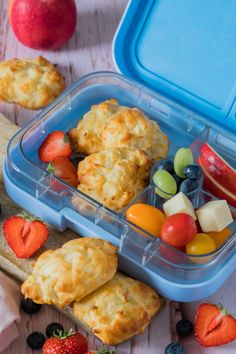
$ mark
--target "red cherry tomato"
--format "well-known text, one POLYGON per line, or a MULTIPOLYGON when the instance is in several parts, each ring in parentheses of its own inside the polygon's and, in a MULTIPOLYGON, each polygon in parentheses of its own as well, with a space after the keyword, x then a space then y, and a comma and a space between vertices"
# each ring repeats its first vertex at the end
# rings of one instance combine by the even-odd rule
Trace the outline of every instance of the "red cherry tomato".
POLYGON ((164 223, 161 230, 161 239, 174 247, 179 247, 184 246, 188 243, 193 240, 193 239, 197 233, 197 228, 196 224, 194 220, 190 215, 183 213, 176 213, 167 218, 164 223))

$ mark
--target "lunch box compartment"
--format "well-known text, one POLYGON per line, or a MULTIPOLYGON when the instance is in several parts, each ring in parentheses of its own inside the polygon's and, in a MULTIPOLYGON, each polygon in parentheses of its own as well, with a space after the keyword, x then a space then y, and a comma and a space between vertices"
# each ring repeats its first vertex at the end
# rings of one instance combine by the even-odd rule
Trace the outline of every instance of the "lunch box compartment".
MULTIPOLYGON (((165 296, 182 301, 191 301, 204 297, 214 291, 233 270, 230 261, 235 255, 233 249, 235 245, 235 240, 233 236, 218 250, 211 255, 198 258, 198 262, 193 261, 190 257, 166 244, 126 220, 125 215, 128 206, 118 214, 108 209, 88 196, 65 183, 49 173, 46 169, 46 165, 41 162, 38 157, 38 148, 47 135, 54 130, 62 130, 66 132, 77 125, 78 120, 89 110, 92 105, 113 97, 121 104, 141 109, 152 119, 156 120, 163 131, 168 135, 170 143, 169 155, 172 159, 178 147, 190 147, 197 158, 201 147, 205 141, 217 147, 218 151, 228 159, 232 158, 231 152, 235 146, 235 141, 223 131, 218 131, 208 125, 206 120, 188 111, 134 82, 125 78, 118 74, 105 72, 92 74, 83 78, 70 88, 55 102, 46 110, 39 114, 31 124, 20 131, 10 141, 4 169, 4 178, 6 187, 9 194, 18 204, 42 217, 56 228, 62 231, 68 227, 84 236, 97 236, 112 242, 118 247, 121 270, 148 283, 153 286, 165 296), (225 272, 223 276, 218 277, 218 271, 225 267, 225 272), (213 287, 207 289, 206 283, 213 282, 216 277, 213 287)), ((142 202, 161 208, 163 201, 155 192, 151 183, 130 205, 136 202, 142 202)), ((199 189, 197 192, 189 196, 196 207, 202 205, 203 201, 211 199, 211 195, 199 189)))

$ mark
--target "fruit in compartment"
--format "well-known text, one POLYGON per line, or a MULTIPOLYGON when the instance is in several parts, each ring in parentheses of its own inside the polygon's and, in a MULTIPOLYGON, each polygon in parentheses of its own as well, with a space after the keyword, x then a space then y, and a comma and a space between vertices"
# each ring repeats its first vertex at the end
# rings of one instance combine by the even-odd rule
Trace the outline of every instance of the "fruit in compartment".
POLYGON ((232 223, 233 221, 232 215, 226 200, 214 200, 209 202, 204 205, 199 209, 196 212, 202 231, 205 232, 217 231, 219 232, 232 223))
POLYGON ((159 170, 154 173, 153 178, 154 185, 156 186, 155 190, 157 194, 165 199, 168 199, 172 197, 172 195, 176 194, 177 190, 177 185, 175 180, 172 175, 168 172, 164 170, 159 170))
POLYGON ((177 194, 169 200, 164 203, 163 205, 163 209, 164 211, 166 216, 170 216, 177 213, 184 213, 188 214, 193 217, 194 220, 196 220, 196 216, 194 208, 191 202, 187 196, 184 193, 180 192, 177 194))
POLYGON ((184 169, 189 165, 194 163, 194 158, 191 149, 187 148, 180 148, 176 153, 174 159, 174 168, 175 172, 179 177, 184 178, 186 177, 184 173, 184 169))
POLYGON ((154 165, 152 169, 151 175, 152 173, 152 175, 158 170, 164 170, 170 173, 171 174, 175 173, 174 172, 174 165, 172 160, 168 159, 162 159, 161 161, 157 161, 154 165))
POLYGON ((212 237, 207 234, 203 233, 197 233, 193 240, 189 242, 186 246, 186 252, 187 254, 196 255, 202 255, 210 253, 216 250, 217 247, 212 237))
POLYGON ((232 206, 236 207, 236 171, 208 144, 204 143, 200 151, 200 154, 197 160, 198 164, 202 169, 204 176, 204 188, 217 197, 222 199, 226 199, 232 206))
POLYGON ((70 158, 72 153, 72 150, 70 142, 68 136, 62 131, 58 130, 51 133, 45 138, 38 151, 39 158, 42 162, 49 163, 55 158, 59 156, 64 156, 70 158))
POLYGON ((203 171, 204 176, 204 180, 203 184, 204 188, 216 197, 218 198, 227 200, 228 203, 233 206, 236 207, 236 196, 228 190, 222 185, 216 182, 212 176, 205 170, 200 157, 198 158, 198 162, 201 167, 203 171))
POLYGON ((225 242, 232 234, 232 232, 230 228, 226 227, 226 228, 219 232, 208 232, 208 235, 213 239, 215 243, 217 248, 218 248, 225 243, 225 242))
POLYGON ((197 180, 186 178, 188 179, 183 180, 179 188, 180 191, 186 194, 190 193, 197 189, 199 185, 198 181, 197 180))
POLYGON ((206 347, 210 347, 222 345, 226 344, 236 339, 236 319, 231 316, 227 312, 223 307, 208 303, 203 303, 198 307, 197 312, 195 318, 195 336, 198 341, 202 346, 206 347))
POLYGON ((150 205, 142 203, 136 203, 131 206, 126 212, 126 218, 134 224, 156 237, 159 237, 160 235, 161 228, 165 220, 165 216, 163 212, 160 210, 150 205))
POLYGON ((183 181, 183 179, 174 173, 173 175, 172 173, 172 177, 175 179, 177 186, 177 191, 179 191, 179 188, 181 184, 183 181))
POLYGON ((221 185, 230 192, 235 195, 236 193, 236 170, 227 163, 208 143, 204 143, 201 148, 199 158, 201 161, 201 165, 204 170, 209 174, 214 181, 221 185))
POLYGON ((161 229, 161 239, 167 243, 174 247, 184 246, 188 243, 193 240, 197 233, 197 229, 196 224, 193 218, 189 215, 185 213, 176 213, 166 218, 166 219, 161 229))
POLYGON ((198 180, 202 178, 203 177, 203 173, 202 170, 199 165, 195 164, 191 164, 189 165, 188 165, 184 168, 183 173, 187 179, 196 180, 198 180))
POLYGON ((65 182, 74 187, 78 187, 78 182, 77 171, 73 164, 67 157, 63 156, 57 156, 57 157, 53 159, 50 163, 47 168, 48 171, 65 182))

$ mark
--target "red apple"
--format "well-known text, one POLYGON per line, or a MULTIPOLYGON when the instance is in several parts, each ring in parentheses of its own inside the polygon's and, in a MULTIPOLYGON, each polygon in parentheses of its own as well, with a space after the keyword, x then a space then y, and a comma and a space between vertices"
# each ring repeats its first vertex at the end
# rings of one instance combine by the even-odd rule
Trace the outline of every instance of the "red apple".
POLYGON ((216 197, 221 199, 225 199, 229 204, 235 207, 236 207, 236 195, 232 193, 219 183, 209 174, 207 170, 205 170, 204 165, 202 162, 202 158, 200 157, 199 156, 198 161, 199 164, 202 169, 204 176, 204 181, 203 185, 206 190, 207 190, 216 197))
POLYGON ((55 49, 60 47, 70 39, 75 30, 77 18, 75 0, 10 0, 8 11, 9 21, 16 36, 21 43, 33 49, 44 50, 55 49))
POLYGON ((215 181, 221 185, 228 191, 236 195, 236 171, 210 146, 206 142, 202 147, 200 151, 201 165, 204 169, 215 181))

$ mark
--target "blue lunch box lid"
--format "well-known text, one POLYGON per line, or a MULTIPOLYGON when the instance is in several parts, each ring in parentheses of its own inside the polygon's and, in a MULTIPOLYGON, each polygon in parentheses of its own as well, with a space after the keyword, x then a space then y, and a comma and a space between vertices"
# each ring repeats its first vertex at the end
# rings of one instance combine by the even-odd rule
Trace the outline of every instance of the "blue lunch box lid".
POLYGON ((220 0, 130 0, 113 42, 113 50, 114 60, 119 71, 125 75, 166 96, 172 100, 205 116, 211 124, 223 127, 232 133, 236 133, 236 0, 230 0, 224 1, 220 0))

